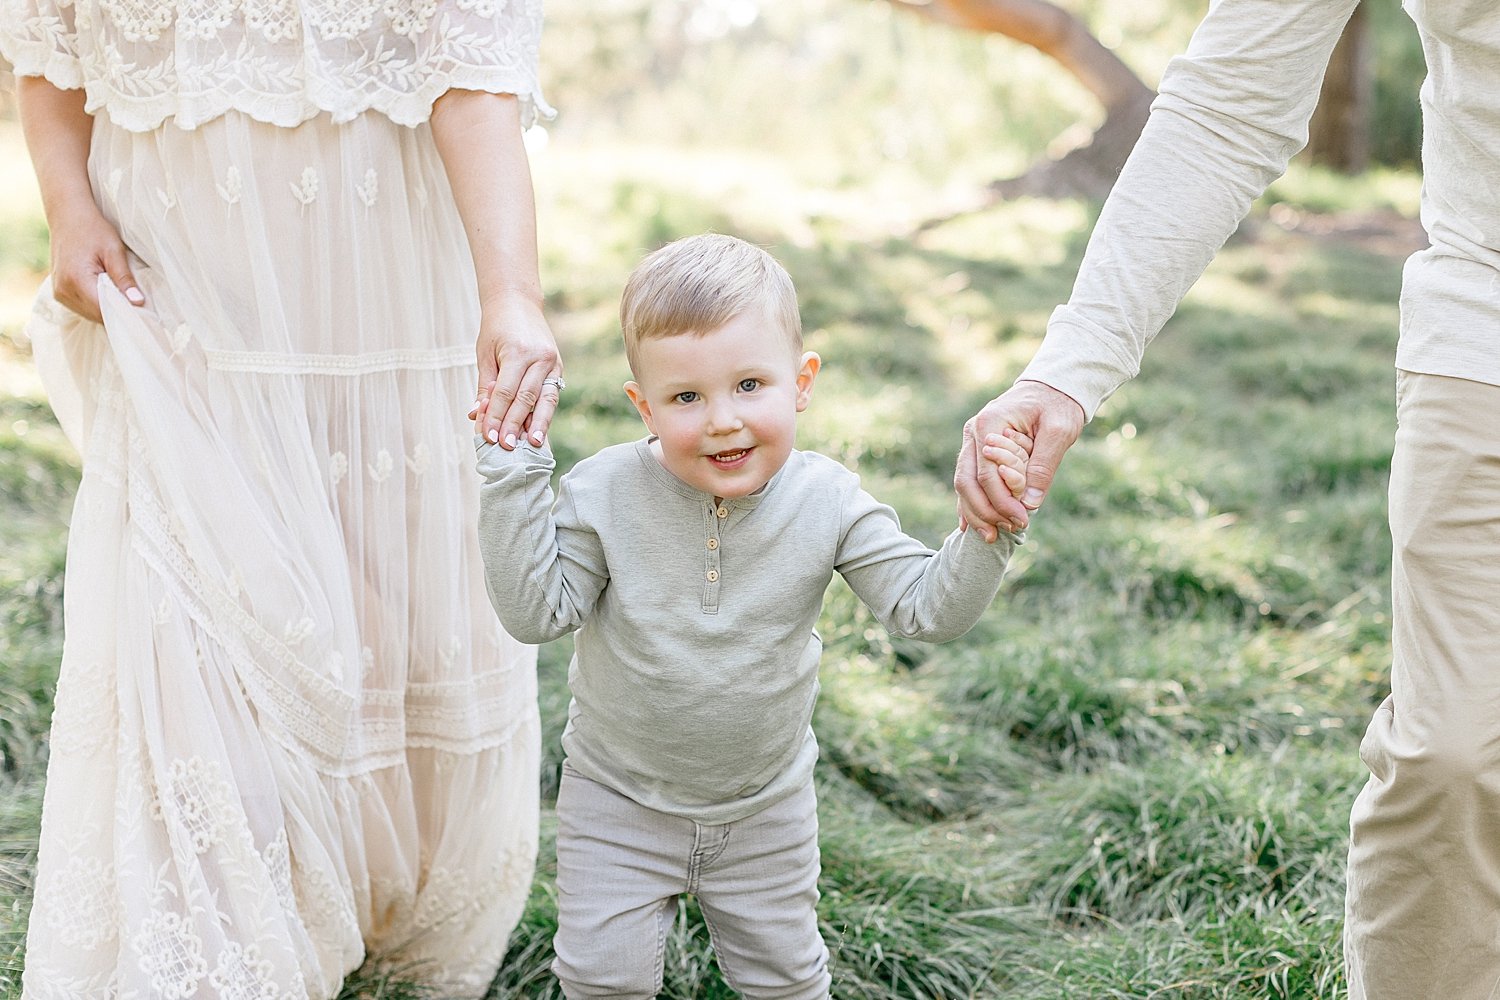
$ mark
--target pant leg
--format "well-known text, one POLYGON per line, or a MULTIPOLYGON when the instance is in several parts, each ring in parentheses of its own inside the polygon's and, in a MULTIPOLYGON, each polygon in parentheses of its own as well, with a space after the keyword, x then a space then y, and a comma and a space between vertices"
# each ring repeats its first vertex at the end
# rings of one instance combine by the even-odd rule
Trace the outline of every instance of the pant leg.
POLYGON ((710 932, 725 982, 751 1000, 819 1000, 829 995, 828 952, 818 929, 816 910, 820 864, 815 792, 810 782, 803 790, 757 814, 723 828, 701 828, 701 832, 723 831, 722 849, 704 856, 693 887, 710 932))
POLYGON ((1403 372, 1398 375, 1398 424, 1390 488, 1390 518, 1394 542, 1392 693, 1375 713, 1360 748, 1371 775, 1354 806, 1351 819, 1345 946, 1351 1000, 1487 1000, 1500 995, 1500 387, 1453 378, 1403 372))
POLYGON ((555 959, 552 968, 567 998, 613 998, 617 1000, 651 1000, 662 988, 665 941, 675 914, 676 898, 687 888, 688 862, 694 843, 694 823, 651 810, 582 775, 565 763, 557 803, 558 826, 557 849, 558 929, 554 939, 555 959))

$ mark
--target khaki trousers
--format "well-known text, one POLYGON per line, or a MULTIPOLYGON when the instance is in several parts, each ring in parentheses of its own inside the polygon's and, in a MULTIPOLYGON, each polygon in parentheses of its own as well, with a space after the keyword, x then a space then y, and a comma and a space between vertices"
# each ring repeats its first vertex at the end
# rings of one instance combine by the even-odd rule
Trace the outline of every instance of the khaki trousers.
POLYGON ((1345 950, 1351 1000, 1492 1000, 1500 997, 1500 387, 1455 378, 1400 372, 1397 381, 1398 422, 1390 486, 1390 521, 1394 540, 1392 693, 1376 711, 1360 748, 1371 777, 1353 805, 1346 908, 1345 950))
POLYGON ((681 893, 696 894, 725 981, 742 996, 756 1000, 828 1000, 830 984, 829 957, 817 923, 819 856, 815 790, 810 782, 788 798, 734 823, 708 826, 647 808, 578 772, 565 761, 557 803, 557 880, 559 917, 553 969, 568 999, 652 1000, 663 989, 664 948, 681 893))

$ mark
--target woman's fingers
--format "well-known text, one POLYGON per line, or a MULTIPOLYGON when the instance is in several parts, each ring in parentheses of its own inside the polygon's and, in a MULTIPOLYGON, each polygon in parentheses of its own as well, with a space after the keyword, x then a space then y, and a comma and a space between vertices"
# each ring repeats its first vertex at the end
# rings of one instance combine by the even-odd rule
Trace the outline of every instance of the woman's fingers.
POLYGON ((547 378, 555 378, 562 367, 556 343, 537 302, 515 298, 500 299, 483 306, 478 351, 481 372, 480 389, 474 410, 482 436, 511 450, 524 432, 530 431, 534 440, 543 435, 556 407, 556 397, 546 403, 547 378))
POLYGON ((128 252, 117 231, 102 215, 94 212, 87 218, 62 222, 53 232, 52 278, 54 298, 65 307, 94 322, 102 322, 98 299, 99 275, 106 274, 118 290, 135 306, 145 305, 145 298, 131 270, 128 252))
POLYGON ((491 339, 481 336, 476 350, 479 375, 475 403, 469 413, 469 418, 475 421, 475 430, 493 444, 499 441, 498 427, 488 420, 491 400, 499 372, 498 345, 491 339))
POLYGON ((473 405, 468 413, 467 418, 475 423, 477 433, 483 433, 483 425, 485 416, 487 412, 490 393, 493 387, 493 381, 481 384, 477 390, 477 394, 473 405))
POLYGON ((145 305, 145 298, 137 283, 130 267, 126 250, 123 244, 116 242, 113 246, 109 246, 102 252, 100 261, 103 271, 108 274, 115 287, 134 305, 139 307, 145 305))
POLYGON ((543 380, 540 392, 540 399, 524 425, 533 444, 540 447, 544 442, 553 417, 559 405, 561 390, 564 383, 559 369, 554 368, 543 380))
POLYGON ((542 398, 543 381, 554 366, 550 358, 547 362, 533 362, 524 367, 503 365, 500 378, 491 395, 491 409, 500 411, 499 435, 501 444, 508 449, 514 447, 528 420, 533 414, 542 398), (507 377, 517 372, 520 376, 513 381, 507 377))

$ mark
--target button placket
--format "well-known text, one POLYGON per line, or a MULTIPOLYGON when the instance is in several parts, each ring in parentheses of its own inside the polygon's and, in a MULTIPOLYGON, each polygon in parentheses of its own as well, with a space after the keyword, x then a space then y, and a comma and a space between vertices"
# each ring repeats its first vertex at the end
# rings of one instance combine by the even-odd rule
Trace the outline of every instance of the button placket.
POLYGON ((716 506, 710 502, 705 507, 705 558, 703 611, 716 614, 719 604, 719 591, 721 575, 720 553, 721 549, 720 529, 728 515, 728 508, 722 502, 716 506))

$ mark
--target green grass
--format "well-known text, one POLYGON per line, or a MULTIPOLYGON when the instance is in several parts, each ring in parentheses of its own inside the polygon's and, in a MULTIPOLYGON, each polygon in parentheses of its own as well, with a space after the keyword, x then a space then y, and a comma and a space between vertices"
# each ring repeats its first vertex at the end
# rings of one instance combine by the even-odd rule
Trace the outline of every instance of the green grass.
MULTIPOLYGON (((1339 998, 1343 992, 1339 944, 1347 812, 1360 779, 1357 738, 1387 682, 1389 545, 1382 500, 1392 438, 1391 374, 1400 261, 1389 249, 1271 222, 1263 205, 1251 227, 1231 244, 1149 354, 1143 374, 1114 397, 1072 453, 996 604, 970 637, 939 648, 890 639, 837 581, 823 611, 820 790, 825 873, 820 911, 839 996, 875 1000, 981 997, 1339 998)), ((962 421, 1014 376, 1036 345, 1050 308, 1066 297, 1093 214, 1086 206, 1023 201, 964 216, 913 239, 869 218, 904 172, 808 170, 749 152, 732 169, 687 147, 650 162, 642 151, 559 140, 536 161, 549 312, 564 347, 570 386, 553 437, 563 465, 641 430, 619 386, 628 377, 615 331, 615 297, 639 253, 676 236, 714 227, 764 243, 786 262, 800 289, 809 345, 826 360, 800 442, 845 460, 917 535, 935 543, 952 525, 951 466, 962 421)), ((0 996, 14 993, 30 891, 52 684, 60 655, 65 526, 79 468, 36 388, 13 294, 0 321, 0 996)), ((559 997, 547 968, 555 921, 551 810, 546 811, 538 879, 491 997, 559 997)), ((1380 213, 1409 206, 1411 178, 1389 173, 1351 183, 1297 171, 1270 200, 1310 219, 1325 211, 1380 213)), ((668 947, 666 998, 730 997, 714 969, 704 928, 691 901, 683 903, 668 947)), ((0 213, 0 288, 30 287, 44 259, 35 207, 0 213)), ((569 642, 542 650, 543 800, 555 796, 569 642)), ((398 971, 367 970, 348 982, 345 997, 403 999, 426 995, 398 971)), ((925 192, 906 187, 916 217, 925 192)))

